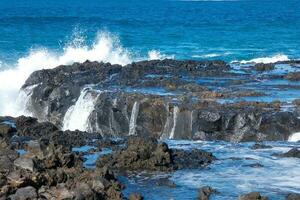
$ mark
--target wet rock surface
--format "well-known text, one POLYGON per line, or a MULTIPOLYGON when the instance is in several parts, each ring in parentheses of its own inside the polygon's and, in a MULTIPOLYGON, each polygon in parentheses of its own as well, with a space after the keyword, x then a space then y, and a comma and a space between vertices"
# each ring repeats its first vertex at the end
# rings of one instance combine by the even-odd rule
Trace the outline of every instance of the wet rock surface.
POLYGON ((205 186, 201 188, 200 187, 198 194, 198 200, 209 200, 211 195, 217 192, 215 191, 217 190, 215 190, 209 186, 205 186))
POLYGON ((191 168, 199 168, 204 167, 208 165, 216 159, 211 153, 201 150, 195 149, 191 151, 169 149, 167 143, 159 143, 156 139, 152 138, 130 137, 127 142, 127 147, 124 149, 111 154, 100 157, 97 161, 97 167, 102 167, 106 166, 112 169, 121 170, 127 170, 131 171, 138 170, 142 171, 143 170, 166 171, 191 168))
POLYGON ((288 196, 287 194, 286 200, 300 200, 300 194, 289 194, 288 196))
MULTIPOLYGON (((92 104, 92 108, 86 113, 86 124, 79 127, 89 132, 96 132, 102 136, 124 137, 129 134, 145 135, 157 138, 223 140, 237 142, 244 141, 287 140, 292 133, 300 131, 300 119, 293 109, 283 109, 288 99, 280 99, 284 97, 297 99, 299 93, 297 84, 283 82, 289 80, 287 72, 280 71, 282 65, 287 65, 295 72, 299 63, 297 61, 283 62, 271 64, 259 64, 239 69, 235 68, 222 61, 195 61, 158 60, 133 63, 125 66, 94 62, 76 63, 71 66, 60 66, 54 69, 36 71, 27 80, 21 90, 31 97, 26 104, 27 110, 41 121, 50 121, 60 129, 70 122, 71 116, 65 115, 71 113, 82 104, 92 104), (295 93, 287 95, 280 92, 290 90, 295 93)), ((72 128, 76 129, 76 123, 72 128)))
MULTIPOLYGON (((128 173, 146 171, 158 173, 169 173, 195 169, 200 170, 209 169, 218 159, 209 150, 191 149, 172 149, 160 139, 224 140, 234 142, 274 140, 287 140, 291 134, 300 131, 300 121, 296 103, 292 109, 283 107, 282 102, 226 101, 230 99, 252 97, 258 98, 266 97, 266 82, 275 80, 288 81, 288 75, 267 74, 277 70, 277 64, 261 65, 243 70, 241 74, 234 72, 232 67, 221 61, 183 61, 166 60, 162 61, 146 61, 123 66, 93 62, 77 63, 71 66, 63 66, 50 70, 44 70, 33 73, 23 87, 23 92, 30 95, 26 108, 36 117, 0 117, 0 199, 127 199, 123 193, 124 187, 115 174, 124 171, 128 173), (80 125, 87 131, 65 131, 65 121, 76 107, 80 98, 85 105, 93 106, 87 113, 76 112, 87 117, 74 122, 87 122, 80 125), (98 158, 96 169, 88 169, 84 163, 90 155, 102 155, 98 158), (75 147, 79 147, 93 145, 87 152, 71 151, 75 147), (102 152, 102 148, 109 148, 113 151, 108 154, 102 152), (253 85, 262 85, 262 90, 253 90, 253 85), (253 77, 252 71, 258 74, 253 77), (115 140, 119 136, 122 140, 115 140)), ((261 170, 269 167, 257 160, 240 165, 244 158, 238 156, 234 161, 244 170, 261 170)), ((182 187, 168 178, 153 183, 157 186, 172 189, 182 187)), ((199 199, 209 199, 214 190, 209 187, 204 187, 199 190, 199 199)), ((254 150, 271 148, 261 142, 245 148, 254 153, 260 152, 254 150)), ((299 149, 295 148, 288 152, 275 155, 281 157, 299 157, 299 149)), ((239 199, 268 199, 257 193, 242 195, 239 199)), ((144 199, 140 194, 134 193, 126 195, 130 199, 144 199)), ((293 86, 276 85, 283 91, 293 86)), ((287 199, 298 199, 297 194, 288 195, 287 199)), ((222 159, 218 165, 231 159, 222 159)), ((293 63, 279 63, 284 65, 293 63)), ((295 84, 293 89, 298 90, 295 84)))
POLYGON ((292 148, 292 149, 285 153, 279 154, 274 154, 275 156, 282 157, 291 157, 300 158, 300 150, 297 148, 292 148))
POLYGON ((250 148, 255 150, 258 149, 267 149, 272 148, 272 146, 263 144, 264 143, 256 143, 250 148))
POLYGON ((270 198, 262 196, 260 193, 256 192, 252 192, 244 195, 242 195, 237 199, 240 200, 267 200, 270 198))
MULTIPOLYGON (((18 146, 12 138, 3 137, 0 141, 0 199, 11 199, 15 200, 34 199, 124 199, 122 192, 124 187, 115 177, 114 173, 105 167, 94 170, 88 170, 83 167, 83 157, 79 154, 72 152, 71 148, 79 144, 76 140, 72 141, 68 141, 71 137, 67 137, 69 133, 68 131, 65 136, 58 140, 53 138, 52 134, 57 132, 57 128, 53 124, 47 123, 38 123, 35 118, 20 117, 18 118, 8 118, 12 122, 11 127, 16 126, 13 137, 26 137, 26 140, 19 140, 18 146), (25 153, 20 154, 15 150, 20 147, 25 147, 25 153)), ((63 137, 65 132, 60 131, 63 137)), ((85 136, 80 139, 85 139, 85 136)))

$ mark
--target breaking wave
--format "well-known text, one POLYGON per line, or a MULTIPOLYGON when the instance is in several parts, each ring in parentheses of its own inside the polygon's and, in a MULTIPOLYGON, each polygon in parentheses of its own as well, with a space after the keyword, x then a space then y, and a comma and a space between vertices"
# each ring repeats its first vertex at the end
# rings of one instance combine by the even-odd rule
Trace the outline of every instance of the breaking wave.
POLYGON ((37 70, 53 68, 57 66, 71 64, 75 62, 83 62, 87 60, 109 62, 113 64, 118 64, 125 65, 132 62, 130 52, 123 48, 116 36, 106 32, 99 32, 97 35, 92 45, 88 46, 78 37, 66 45, 61 53, 56 53, 46 48, 31 50, 28 55, 19 59, 16 64, 9 69, 0 72, 0 115, 10 115, 15 116, 21 114, 19 111, 16 99, 18 100, 19 90, 31 73, 37 70))
POLYGON ((274 63, 282 61, 286 61, 290 60, 287 55, 281 54, 277 54, 277 55, 269 57, 265 57, 257 58, 249 60, 236 61, 232 61, 235 62, 243 64, 260 63, 274 63))

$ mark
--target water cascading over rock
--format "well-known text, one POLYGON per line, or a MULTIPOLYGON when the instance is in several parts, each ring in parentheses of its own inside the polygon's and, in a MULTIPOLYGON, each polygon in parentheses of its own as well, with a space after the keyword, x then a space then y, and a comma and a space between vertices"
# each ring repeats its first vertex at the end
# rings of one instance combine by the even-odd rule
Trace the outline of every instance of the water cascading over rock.
MULTIPOLYGON (((28 89, 35 86, 30 93, 30 99, 28 107, 32 115, 42 121, 49 121, 63 129, 77 129, 95 133, 110 137, 122 137, 130 135, 152 136, 163 139, 179 139, 224 140, 236 142, 245 141, 278 140, 288 140, 291 134, 300 131, 300 121, 295 111, 283 111, 278 103, 250 102, 219 103, 222 98, 229 98, 238 97, 236 93, 221 93, 214 90, 215 81, 210 83, 210 79, 222 79, 227 78, 229 82, 221 83, 229 86, 240 83, 245 79, 245 75, 235 74, 232 68, 222 61, 194 61, 158 60, 156 61, 145 61, 123 66, 94 62, 76 63, 71 66, 60 66, 53 69, 37 71, 33 73, 23 86, 23 90, 28 89), (199 77, 202 77, 203 84, 212 84, 209 88, 199 84, 199 77), (191 82, 197 79, 196 83, 191 82)), ((242 88, 241 94, 250 95, 258 93, 246 93, 242 88)), ((247 77, 251 83, 253 76, 247 77)))
POLYGON ((94 109, 94 107, 99 95, 99 93, 94 91, 89 88, 84 88, 81 92, 81 93, 76 103, 69 108, 64 117, 63 124, 63 130, 72 130, 72 131, 76 130, 85 131, 89 131, 89 117, 92 112, 94 109))
POLYGON ((129 135, 135 135, 136 133, 136 123, 138 115, 139 109, 139 102, 135 102, 133 106, 130 120, 129 125, 129 135))

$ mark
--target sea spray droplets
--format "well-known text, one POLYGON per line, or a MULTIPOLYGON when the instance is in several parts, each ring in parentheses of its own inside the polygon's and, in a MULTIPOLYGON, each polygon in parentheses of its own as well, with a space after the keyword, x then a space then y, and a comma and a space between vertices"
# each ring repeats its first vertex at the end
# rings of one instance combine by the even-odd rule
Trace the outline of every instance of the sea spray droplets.
POLYGON ((109 62, 113 64, 118 64, 125 65, 131 62, 130 53, 120 45, 118 38, 108 33, 102 32, 97 35, 97 36, 92 46, 83 45, 84 42, 70 42, 64 47, 63 52, 59 54, 52 52, 45 48, 32 50, 27 57, 20 58, 13 68, 0 72, 0 115, 11 115, 15 116, 19 113, 14 112, 19 108, 13 108, 18 95, 18 91, 32 72, 43 69, 49 69, 61 65, 71 64, 75 62, 83 62, 87 60, 109 62), (9 102, 12 106, 6 106, 9 102))
POLYGON ((95 93, 88 88, 84 88, 86 89, 83 89, 75 105, 71 106, 66 113, 64 118, 63 125, 63 130, 73 130, 88 131, 88 129, 89 117, 92 112, 94 109, 94 107, 99 95, 99 93, 95 93))

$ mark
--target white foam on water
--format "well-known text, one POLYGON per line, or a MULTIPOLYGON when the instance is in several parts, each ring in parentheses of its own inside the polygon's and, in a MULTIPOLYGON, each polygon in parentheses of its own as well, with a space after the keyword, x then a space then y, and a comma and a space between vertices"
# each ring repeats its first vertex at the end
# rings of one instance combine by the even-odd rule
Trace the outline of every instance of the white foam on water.
POLYGON ((148 52, 148 60, 157 60, 170 59, 174 59, 174 55, 169 56, 165 54, 163 54, 159 51, 155 50, 152 50, 148 52))
POLYGON ((78 99, 75 104, 69 108, 64 117, 63 124, 63 130, 73 130, 71 131, 77 130, 84 131, 88 131, 89 123, 89 117, 93 110, 96 102, 100 93, 98 94, 91 92, 89 88, 84 88, 81 92, 81 93, 78 99))
POLYGON ((288 140, 290 142, 296 142, 300 141, 300 132, 296 133, 295 133, 290 136, 288 140))
POLYGON ((193 58, 211 58, 225 56, 232 54, 231 52, 225 52, 223 53, 212 53, 200 55, 192 55, 193 58))
POLYGON ((0 72, 0 115, 8 115, 15 116, 19 114, 18 109, 19 108, 16 104, 16 100, 20 89, 32 72, 43 69, 49 69, 61 65, 71 64, 75 62, 83 62, 87 60, 109 62, 113 64, 118 64, 125 65, 132 62, 130 54, 127 50, 122 47, 117 37, 107 32, 99 32, 97 35, 93 44, 89 46, 85 44, 80 37, 75 39, 64 47, 62 53, 56 53, 48 49, 43 48, 32 50, 30 52, 27 56, 20 58, 15 65, 6 70, 0 72))
POLYGON ((265 57, 257 58, 249 60, 235 61, 231 62, 233 63, 237 63, 235 62, 243 64, 260 63, 274 63, 282 61, 286 61, 290 60, 287 55, 282 54, 278 54, 270 57, 265 57))
POLYGON ((138 116, 139 108, 139 103, 137 102, 135 102, 133 106, 131 115, 130 119, 129 128, 129 135, 135 135, 136 131, 136 121, 138 116))

